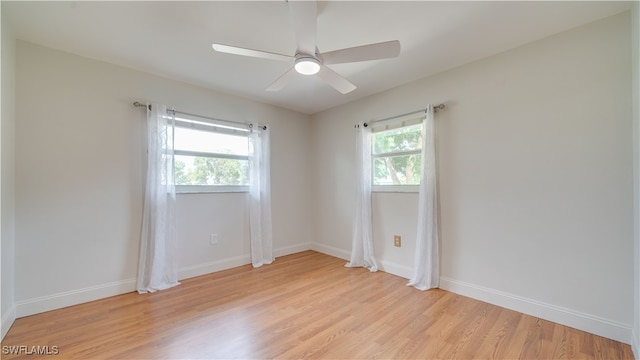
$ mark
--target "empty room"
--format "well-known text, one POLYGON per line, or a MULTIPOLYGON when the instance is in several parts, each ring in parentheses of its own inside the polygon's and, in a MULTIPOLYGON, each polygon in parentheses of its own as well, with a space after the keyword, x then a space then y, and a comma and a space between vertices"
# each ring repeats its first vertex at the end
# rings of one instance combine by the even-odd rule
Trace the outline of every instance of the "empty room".
POLYGON ((1 10, 0 266, 1 358, 128 359, 370 359, 640 359, 640 3, 636 1, 268 1, 2 1, 1 10))

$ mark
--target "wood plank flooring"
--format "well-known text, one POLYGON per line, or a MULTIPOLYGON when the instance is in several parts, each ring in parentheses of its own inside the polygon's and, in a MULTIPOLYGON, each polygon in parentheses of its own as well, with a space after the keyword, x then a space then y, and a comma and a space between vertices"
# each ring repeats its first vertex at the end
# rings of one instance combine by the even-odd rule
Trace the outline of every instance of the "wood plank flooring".
POLYGON ((186 280, 178 287, 151 294, 131 293, 19 319, 15 322, 2 343, 3 353, 11 346, 25 345, 27 350, 18 355, 2 353, 2 359, 36 359, 32 346, 48 346, 48 350, 58 354, 41 357, 52 359, 205 359, 223 358, 282 359, 298 358, 321 359, 455 359, 634 359, 629 345, 624 344, 438 289, 422 292, 406 285, 406 279, 381 272, 372 273, 360 268, 344 268, 344 260, 308 251, 279 258, 273 264, 256 269, 246 266, 186 280))

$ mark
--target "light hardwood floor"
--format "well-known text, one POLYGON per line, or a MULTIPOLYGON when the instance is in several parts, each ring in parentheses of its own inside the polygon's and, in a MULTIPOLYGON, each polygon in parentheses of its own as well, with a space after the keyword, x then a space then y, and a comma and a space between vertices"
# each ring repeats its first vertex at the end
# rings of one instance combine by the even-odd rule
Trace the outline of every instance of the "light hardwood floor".
MULTIPOLYGON (((246 266, 186 280, 178 287, 147 295, 131 293, 18 319, 5 337, 2 346, 48 346, 59 353, 55 356, 44 356, 53 359, 73 358, 80 359, 269 358, 366 359, 373 358, 396 359, 458 358, 463 359, 634 359, 630 347, 624 344, 438 289, 422 292, 406 285, 406 279, 381 272, 372 273, 360 268, 344 268, 344 260, 308 251, 279 258, 273 264, 257 269, 246 266)), ((3 354, 2 360, 21 357, 3 354)), ((21 358, 34 359, 35 355, 25 355, 24 350, 21 358)))

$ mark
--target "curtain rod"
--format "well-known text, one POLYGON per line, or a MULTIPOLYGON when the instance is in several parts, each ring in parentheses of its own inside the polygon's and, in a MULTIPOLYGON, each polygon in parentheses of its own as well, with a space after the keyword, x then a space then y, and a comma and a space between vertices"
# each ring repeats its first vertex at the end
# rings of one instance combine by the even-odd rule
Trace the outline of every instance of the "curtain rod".
MULTIPOLYGON (((174 115, 177 113, 189 116, 199 117, 202 118, 215 121, 248 126, 249 128, 253 128, 253 124, 248 124, 240 122, 233 121, 214 118, 210 117, 183 112, 173 109, 167 109, 167 111, 170 111, 174 113, 174 115)), ((148 109, 149 110, 151 110, 151 104, 147 105, 136 101, 136 102, 133 103, 133 106, 138 107, 144 107, 148 109)), ((264 125, 259 127, 263 130, 267 130, 267 126, 264 125)))
MULTIPOLYGON (((426 107, 425 109, 422 109, 410 112, 403 114, 390 117, 382 119, 370 121, 371 122, 366 122, 363 124, 365 128, 366 127, 371 124, 373 124, 379 122, 390 120, 414 114, 422 113, 427 111, 426 107)), ((433 106, 434 110, 435 111, 439 110, 443 110, 445 107, 445 103, 440 103, 442 104, 435 105, 433 106)), ((353 126, 356 128, 360 126, 357 124, 353 126)))

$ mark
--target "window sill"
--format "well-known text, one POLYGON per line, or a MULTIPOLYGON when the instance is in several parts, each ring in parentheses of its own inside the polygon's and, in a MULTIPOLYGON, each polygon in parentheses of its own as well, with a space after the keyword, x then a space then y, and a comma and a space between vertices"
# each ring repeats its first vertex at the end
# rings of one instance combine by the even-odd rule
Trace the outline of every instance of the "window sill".
POLYGON ((381 193, 419 193, 419 185, 372 185, 372 192, 381 193))
POLYGON ((176 194, 198 194, 221 193, 249 193, 249 186, 235 186, 213 185, 176 185, 176 194))

